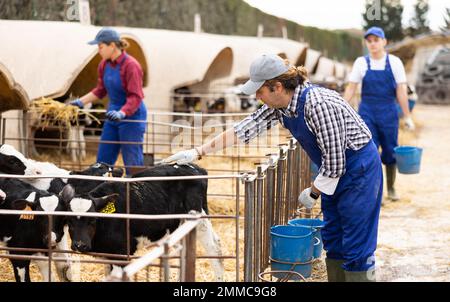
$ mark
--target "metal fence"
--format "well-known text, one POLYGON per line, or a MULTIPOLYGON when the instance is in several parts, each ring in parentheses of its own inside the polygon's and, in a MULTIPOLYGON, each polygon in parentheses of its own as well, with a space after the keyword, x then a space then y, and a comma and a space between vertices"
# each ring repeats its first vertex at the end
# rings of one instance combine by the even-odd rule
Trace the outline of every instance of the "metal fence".
MULTIPOLYGON (((119 278, 123 280, 128 280, 140 270, 156 265, 152 263, 155 256, 163 258, 161 262, 157 267, 164 270, 164 274, 160 274, 165 281, 169 280, 169 268, 174 267, 180 270, 179 276, 181 281, 195 281, 195 259, 235 259, 237 268, 239 265, 239 243, 238 226, 236 230, 236 255, 205 255, 197 258, 194 246, 196 244, 195 235, 191 230, 203 219, 235 219, 237 227, 240 218, 238 210, 236 215, 213 215, 187 214, 160 215, 140 214, 130 214, 130 204, 135 201, 130 200, 130 187, 132 183, 145 182, 182 181, 208 179, 239 179, 243 176, 227 174, 229 175, 201 176, 169 177, 116 178, 111 178, 87 176, 63 176, 68 179, 79 179, 97 181, 119 182, 126 184, 126 213, 105 214, 101 213, 56 212, 34 211, 0 210, 0 216, 7 215, 21 215, 25 213, 40 216, 47 216, 48 222, 47 238, 49 238, 47 249, 8 247, 0 247, 0 251, 6 251, 10 254, 0 254, 0 258, 4 258, 20 260, 30 260, 55 262, 67 261, 66 258, 56 257, 52 255, 73 254, 81 254, 77 252, 66 250, 58 250, 51 246, 50 240, 54 216, 67 216, 119 219, 125 220, 126 228, 125 238, 127 249, 126 255, 94 252, 82 253, 89 256, 99 257, 107 259, 78 259, 78 263, 92 263, 126 266, 140 257, 130 254, 131 234, 130 224, 132 220, 168 220, 176 219, 189 221, 181 224, 180 228, 167 237, 163 237, 160 241, 149 244, 146 248, 157 248, 150 251, 150 261, 140 269, 136 268, 141 266, 142 261, 146 262, 149 258, 145 257, 136 264, 131 265, 131 268, 124 271, 124 275, 119 278), (170 248, 183 239, 183 244, 176 249, 183 254, 175 257, 168 255, 170 248), (181 260, 179 266, 169 266, 167 261, 172 258, 181 260), (47 256, 36 256, 32 253, 40 253, 47 254, 47 256), (164 247, 162 254, 160 244, 164 247), (193 219, 195 223, 188 223, 193 219)), ((9 175, 0 174, 0 178, 32 179, 53 178, 62 177, 57 175, 35 176, 9 175)), ((52 281, 51 272, 51 264, 48 280, 52 281)), ((237 271, 236 282, 240 279, 237 271)), ((146 281, 150 280, 149 274, 147 274, 146 281)), ((117 276, 110 277, 117 281, 117 276)))
MULTIPOLYGON (((270 263, 270 227, 279 224, 285 224, 297 214, 297 198, 302 189, 310 185, 311 176, 309 159, 294 139, 288 137, 288 142, 274 148, 271 143, 275 141, 286 141, 287 132, 281 130, 275 133, 269 133, 266 143, 258 143, 249 146, 235 145, 231 153, 208 156, 207 159, 230 159, 229 165, 224 168, 206 167, 210 175, 206 176, 209 182, 219 181, 224 183, 219 190, 212 189, 208 191, 208 199, 219 198, 234 205, 233 213, 229 215, 206 215, 193 219, 222 219, 234 221, 234 254, 222 255, 221 259, 235 261, 235 281, 258 281, 257 275, 266 269, 270 263), (244 238, 240 238, 241 225, 242 219, 244 223, 243 229, 244 238), (240 254, 240 245, 244 244, 244 255, 240 254), (244 207, 244 218, 239 214, 244 207)), ((87 254, 96 257, 108 257, 108 259, 83 259, 79 262, 128 265, 122 277, 112 276, 113 280, 129 280, 145 267, 155 266, 155 259, 160 258, 159 266, 163 273, 159 274, 161 280, 168 280, 168 269, 175 266, 168 264, 168 259, 180 259, 180 265, 174 267, 179 270, 180 280, 185 281, 195 279, 195 265, 197 260, 215 258, 211 255, 197 256, 192 246, 195 235, 192 231, 194 227, 191 223, 184 227, 172 237, 165 238, 155 250, 142 257, 131 255, 111 255, 95 253, 87 254), (186 238, 177 252, 191 251, 182 255, 169 254, 167 249, 182 237, 186 238)), ((129 230, 130 219, 163 219, 172 218, 192 220, 193 216, 179 215, 164 217, 157 215, 135 215, 127 213, 112 217, 125 219, 129 230)), ((157 112, 152 114, 156 117, 149 119, 149 125, 166 127, 164 131, 157 132, 155 128, 145 137, 169 136, 174 134, 168 129, 180 126, 172 123, 161 123, 156 121, 157 112)), ((41 252, 48 253, 48 256, 0 255, 7 258, 64 261, 51 256, 55 253, 75 253, 71 251, 55 251, 50 248, 41 252)), ((28 143, 34 139, 20 136, 15 137, 8 134, 8 118, 2 118, 1 143, 17 140, 28 143)), ((61 155, 54 163, 67 168, 73 167, 82 168, 91 164, 81 162, 75 163, 63 162, 61 155)), ((129 184, 134 181, 164 181, 169 179, 144 178, 146 179, 108 179, 108 181, 120 181, 129 184)), ((214 115, 202 115, 202 119, 212 118, 222 120, 230 117, 242 118, 243 114, 233 115, 228 114, 214 115)), ((153 148, 162 145, 167 147, 167 141, 162 142, 154 139, 144 142, 153 148)), ((60 143, 56 148, 62 154, 64 147, 60 138, 47 140, 60 143)), ((99 180, 104 178, 81 176, 73 176, 68 178, 99 180)), ((183 117, 187 114, 161 113, 162 116, 183 117)), ((66 215, 67 213, 44 213, 37 215, 48 215, 50 222, 53 215, 66 215)), ((15 213, 0 211, 0 215, 13 214, 15 213)), ((86 213, 68 214, 84 217, 86 213)), ((10 252, 23 250, 2 248, 10 252)), ((52 178, 56 176, 43 176, 34 178, 52 178)), ((191 177, 179 177, 180 182, 191 177)), ((127 241, 129 246, 130 235, 127 231, 127 241)), ((160 157, 170 154, 162 152, 160 157)), ((98 214, 99 218, 108 214, 98 214)), ((147 274, 146 281, 151 280, 147 274)), ((26 121, 22 121, 24 125, 28 125, 26 121)), ((96 216, 94 213, 86 216, 96 216)), ((1 174, 0 177, 9 177, 1 174)), ((202 137, 207 135, 202 132, 202 137)))
POLYGON ((308 158, 295 140, 291 139, 287 145, 280 146, 280 152, 271 156, 267 162, 257 166, 255 174, 245 176, 245 255, 244 259, 245 265, 244 280, 253 282, 258 280, 258 275, 266 270, 270 263, 270 228, 275 225, 283 225, 298 215, 298 206, 297 199, 301 190, 310 186, 311 176, 310 163, 308 158))

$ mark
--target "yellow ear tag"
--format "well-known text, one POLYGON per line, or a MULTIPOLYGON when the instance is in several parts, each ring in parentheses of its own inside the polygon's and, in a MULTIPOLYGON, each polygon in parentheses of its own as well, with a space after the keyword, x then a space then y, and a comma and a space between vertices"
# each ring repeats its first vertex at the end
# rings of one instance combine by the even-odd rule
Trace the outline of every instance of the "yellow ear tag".
POLYGON ((114 202, 110 202, 99 212, 107 214, 111 214, 116 212, 115 204, 114 202))
MULTIPOLYGON (((20 220, 34 220, 34 215, 31 215, 23 214, 20 216, 20 220)), ((33 211, 31 207, 28 204, 23 211, 31 212, 33 211)))

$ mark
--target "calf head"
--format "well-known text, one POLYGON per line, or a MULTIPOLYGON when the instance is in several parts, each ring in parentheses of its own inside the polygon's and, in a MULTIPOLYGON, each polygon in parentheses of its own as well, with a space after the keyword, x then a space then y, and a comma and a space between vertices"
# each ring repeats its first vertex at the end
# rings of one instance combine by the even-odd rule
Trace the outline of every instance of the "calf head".
MULTIPOLYGON (((98 176, 111 177, 122 177, 124 172, 122 168, 114 168, 114 167, 104 163, 97 163, 92 165, 88 168, 82 171, 73 171, 69 174, 74 175, 98 176)), ((95 188, 97 186, 103 182, 99 181, 93 181, 78 179, 71 179, 67 182, 75 188, 77 193, 88 192, 95 188)))
MULTIPOLYGON (((118 194, 112 194, 109 196, 104 196, 99 198, 93 197, 89 194, 83 194, 76 196, 73 187, 70 185, 66 185, 62 192, 63 199, 66 201, 66 210, 70 212, 83 213, 90 213, 101 212, 110 202, 114 203, 117 198, 118 194)), ((70 216, 67 221, 72 242, 71 248, 76 251, 83 252, 87 252, 91 250, 92 246, 92 241, 96 233, 97 219, 92 217, 70 216)))
POLYGON ((39 169, 35 168, 33 164, 12 146, 6 144, 2 144, 0 148, 0 171, 5 174, 26 175, 40 175, 41 173, 39 169))
POLYGON ((80 171, 74 171, 70 174, 95 176, 114 177, 122 177, 124 171, 120 168, 116 168, 110 165, 103 163, 95 163, 88 168, 84 170, 80 171))
POLYGON ((31 192, 27 199, 17 200, 12 203, 12 209, 19 210, 23 210, 24 212, 20 219, 33 221, 33 228, 42 238, 43 245, 48 245, 50 239, 51 246, 56 246, 57 243, 60 242, 64 233, 65 218, 62 216, 53 216, 52 219, 50 238, 49 237, 49 218, 46 216, 31 215, 33 211, 44 211, 48 212, 59 211, 63 211, 65 208, 62 199, 55 195, 41 196, 35 192, 31 192))

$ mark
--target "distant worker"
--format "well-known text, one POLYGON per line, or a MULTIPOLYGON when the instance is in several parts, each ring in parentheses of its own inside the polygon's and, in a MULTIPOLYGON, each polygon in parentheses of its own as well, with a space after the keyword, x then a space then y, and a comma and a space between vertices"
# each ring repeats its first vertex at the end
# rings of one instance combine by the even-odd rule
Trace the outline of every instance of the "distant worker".
POLYGON ((106 115, 107 119, 104 124, 97 156, 97 162, 102 162, 112 165, 116 163, 120 150, 128 175, 136 173, 144 165, 143 152, 143 145, 147 116, 146 106, 143 101, 143 71, 137 60, 124 51, 128 46, 127 42, 120 37, 116 30, 104 27, 97 35, 95 39, 87 44, 98 45, 98 52, 103 59, 98 68, 98 80, 97 87, 89 93, 79 99, 74 100, 70 104, 82 108, 87 104, 102 99, 108 94, 109 102, 106 115))
POLYGON ((390 54, 388 55, 385 49, 387 42, 384 31, 378 27, 371 27, 364 35, 366 45, 369 51, 369 55, 359 58, 354 62, 353 69, 348 79, 349 83, 344 94, 344 98, 350 102, 354 95, 358 84, 362 82, 362 99, 359 108, 359 113, 371 131, 373 139, 377 147, 381 146, 382 151, 381 156, 382 163, 386 166, 386 174, 388 198, 395 201, 400 199, 395 190, 396 166, 396 160, 394 156, 394 148, 398 146, 399 116, 396 104, 397 99, 403 112, 405 127, 411 131, 415 129, 408 105, 407 84, 406 74, 403 64, 399 58, 390 54))

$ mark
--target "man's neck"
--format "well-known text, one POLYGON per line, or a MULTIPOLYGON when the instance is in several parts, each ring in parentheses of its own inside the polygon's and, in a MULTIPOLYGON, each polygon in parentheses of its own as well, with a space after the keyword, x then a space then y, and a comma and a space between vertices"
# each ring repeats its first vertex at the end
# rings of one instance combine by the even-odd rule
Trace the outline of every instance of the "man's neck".
POLYGON ((287 91, 284 97, 284 102, 283 100, 284 105, 285 106, 281 107, 285 109, 288 108, 291 103, 295 93, 295 91, 287 91))
POLYGON ((370 55, 371 59, 378 60, 382 59, 386 54, 386 53, 384 50, 376 53, 371 53, 370 55))

